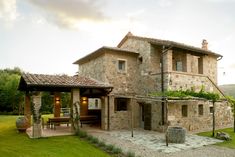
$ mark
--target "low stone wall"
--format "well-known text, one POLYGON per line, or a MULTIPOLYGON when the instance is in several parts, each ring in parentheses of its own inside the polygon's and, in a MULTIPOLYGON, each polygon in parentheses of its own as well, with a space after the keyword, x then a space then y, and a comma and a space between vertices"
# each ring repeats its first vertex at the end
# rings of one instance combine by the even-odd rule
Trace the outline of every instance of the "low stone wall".
POLYGON ((130 128, 130 127, 129 123, 130 125, 129 111, 117 111, 117 112, 111 115, 110 120, 111 118, 110 129, 113 130, 122 129, 126 129, 130 128))
MULTIPOLYGON (((208 130, 212 129, 212 114, 210 111, 210 107, 214 106, 213 105, 212 102, 208 101, 198 100, 186 100, 188 101, 183 101, 173 102, 169 103, 168 108, 169 112, 168 113, 168 121, 170 122, 170 126, 181 126, 185 128, 189 131, 200 131, 208 130), (182 106, 184 105, 188 105, 187 109, 188 113, 187 112, 187 117, 183 117, 182 114, 182 106), (203 105, 203 115, 199 115, 199 105, 203 105)), ((233 118, 230 106, 228 105, 226 101, 221 101, 223 102, 216 102, 215 105, 215 124, 216 128, 222 128, 227 126, 231 126, 233 121, 233 118)))

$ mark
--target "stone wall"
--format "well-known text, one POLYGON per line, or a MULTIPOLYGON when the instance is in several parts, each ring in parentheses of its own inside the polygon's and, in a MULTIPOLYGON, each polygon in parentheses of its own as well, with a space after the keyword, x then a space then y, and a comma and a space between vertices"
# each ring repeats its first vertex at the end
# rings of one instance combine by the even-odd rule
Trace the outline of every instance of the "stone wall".
POLYGON ((122 129, 126 129, 130 128, 130 123, 131 125, 130 120, 130 104, 128 104, 127 111, 115 111, 115 104, 114 102, 115 98, 116 97, 112 96, 110 98, 110 130, 122 129))
POLYGON ((168 86, 168 90, 187 90, 187 89, 191 90, 192 88, 196 91, 198 92, 199 91, 203 88, 202 87, 206 90, 204 91, 213 92, 217 92, 219 95, 220 93, 218 90, 211 81, 212 80, 209 80, 207 76, 199 74, 193 74, 181 72, 171 72, 165 74, 165 82, 169 85, 164 85, 167 86, 168 86))
POLYGON ((213 56, 207 55, 208 56, 204 56, 203 59, 203 74, 204 74, 210 77, 215 83, 216 85, 217 83, 217 58, 213 56))
POLYGON ((107 69, 105 72, 105 82, 106 82, 114 86, 114 88, 112 92, 112 94, 129 95, 131 95, 136 94, 138 89, 137 90, 136 86, 138 82, 138 74, 137 56, 136 54, 124 53, 120 53, 110 52, 105 54, 105 69, 107 69), (118 69, 118 60, 125 60, 126 62, 126 71, 124 72, 120 72, 118 69))
POLYGON ((94 59, 83 64, 79 65, 79 74, 89 77, 105 82, 105 56, 104 54, 94 59))
MULTIPOLYGON (((210 107, 214 106, 213 105, 212 102, 204 100, 188 100, 182 101, 183 100, 176 102, 169 102, 168 107, 168 121, 170 122, 170 126, 181 126, 185 128, 189 131, 200 131, 208 130, 212 129, 212 113, 210 113, 210 107), (182 105, 187 105, 188 110, 187 117, 183 117, 182 114, 182 105), (198 107, 199 105, 203 105, 203 115, 199 115, 199 111, 198 107)), ((231 108, 229 106, 225 101, 221 102, 216 102, 215 105, 215 120, 216 128, 221 128, 227 126, 231 126, 233 121, 232 116, 231 108)))
POLYGON ((161 125, 162 117, 161 108, 162 110, 161 106, 161 102, 156 102, 152 103, 152 125, 151 123, 152 130, 159 131, 161 132, 162 130, 161 125))

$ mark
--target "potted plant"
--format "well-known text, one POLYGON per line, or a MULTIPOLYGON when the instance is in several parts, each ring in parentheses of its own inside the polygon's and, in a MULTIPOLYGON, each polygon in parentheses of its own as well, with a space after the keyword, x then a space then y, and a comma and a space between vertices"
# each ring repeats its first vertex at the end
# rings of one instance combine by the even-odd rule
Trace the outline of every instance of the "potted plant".
POLYGON ((26 117, 22 116, 20 118, 19 116, 16 120, 16 128, 17 128, 19 132, 26 132, 26 130, 28 127, 28 119, 26 117))

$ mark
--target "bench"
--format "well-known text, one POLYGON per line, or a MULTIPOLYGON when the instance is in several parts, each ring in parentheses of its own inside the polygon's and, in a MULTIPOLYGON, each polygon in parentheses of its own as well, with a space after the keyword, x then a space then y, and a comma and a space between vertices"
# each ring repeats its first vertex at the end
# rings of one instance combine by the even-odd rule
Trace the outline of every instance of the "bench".
POLYGON ((97 116, 93 115, 88 115, 86 116, 80 116, 80 121, 81 127, 82 129, 82 124, 93 124, 99 122, 99 120, 97 116))
POLYGON ((67 124, 68 127, 70 122, 70 117, 54 117, 52 118, 48 118, 47 127, 48 125, 51 129, 52 128, 56 129, 55 126, 61 124, 67 124))

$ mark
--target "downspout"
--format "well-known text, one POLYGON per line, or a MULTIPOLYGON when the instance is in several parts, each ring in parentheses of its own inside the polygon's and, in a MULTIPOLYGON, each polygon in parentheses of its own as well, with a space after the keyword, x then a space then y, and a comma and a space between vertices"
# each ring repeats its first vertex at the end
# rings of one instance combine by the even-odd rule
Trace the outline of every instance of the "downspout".
POLYGON ((108 98, 108 105, 107 103, 108 107, 107 105, 108 109, 107 114, 108 118, 107 121, 108 125, 107 128, 109 132, 110 130, 110 98, 109 94, 112 92, 113 88, 111 88, 107 95, 109 96, 107 96, 108 98))
POLYGON ((107 128, 109 132, 110 130, 110 96, 108 96, 108 114, 107 112, 108 116, 107 122, 108 120, 107 124, 108 122, 108 128, 107 128))
POLYGON ((163 95, 162 96, 161 106, 162 118, 162 125, 164 125, 164 115, 165 117, 164 110, 164 96, 165 98, 164 89, 164 74, 163 69, 164 71, 163 62, 163 57, 165 49, 165 48, 164 44, 162 48, 161 59, 161 91, 163 95))
MULTIPOLYGON (((169 46, 167 49, 165 49, 165 45, 163 45, 162 50, 160 61, 161 63, 161 84, 162 100, 161 104, 162 110, 162 125, 165 125, 165 116, 169 116, 168 115, 168 105, 167 100, 165 96, 164 81, 164 63, 163 63, 164 61, 163 57, 166 52, 174 46, 170 45, 169 46), (165 102, 166 104, 167 106, 165 106, 165 102), (165 113, 166 111, 166 115, 165 113)), ((166 117, 166 121, 169 121, 167 120, 168 118, 166 117)))

